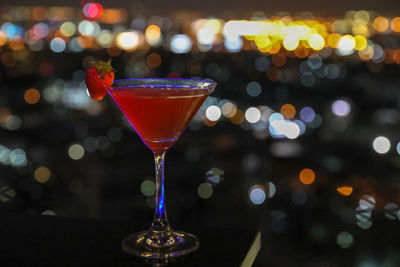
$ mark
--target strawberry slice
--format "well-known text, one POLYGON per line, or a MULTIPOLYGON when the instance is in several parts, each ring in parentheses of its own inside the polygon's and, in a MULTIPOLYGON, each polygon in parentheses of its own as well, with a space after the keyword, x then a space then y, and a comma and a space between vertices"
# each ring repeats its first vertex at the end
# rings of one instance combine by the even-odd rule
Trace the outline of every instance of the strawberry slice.
POLYGON ((96 65, 93 66, 86 71, 86 84, 90 95, 92 99, 98 100, 102 100, 104 96, 107 92, 107 89, 112 85, 114 78, 114 70, 111 66, 111 60, 107 61, 109 62, 98 61, 96 65))

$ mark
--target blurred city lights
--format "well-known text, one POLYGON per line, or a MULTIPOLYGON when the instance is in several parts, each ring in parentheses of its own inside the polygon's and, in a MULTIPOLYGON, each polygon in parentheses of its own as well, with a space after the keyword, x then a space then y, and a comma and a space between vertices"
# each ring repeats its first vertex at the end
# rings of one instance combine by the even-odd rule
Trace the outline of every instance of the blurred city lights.
POLYGON ((198 186, 197 191, 198 195, 203 199, 208 199, 212 196, 213 192, 213 189, 211 184, 207 183, 203 183, 198 186))
POLYGON ((299 178, 302 183, 307 185, 312 184, 315 180, 315 173, 312 169, 306 168, 305 168, 301 170, 299 174, 299 178))
POLYGON ((372 210, 375 206, 376 202, 375 198, 371 195, 362 195, 359 201, 359 205, 360 209, 365 210, 372 210))
POLYGON ((227 102, 223 104, 221 108, 221 111, 224 116, 228 118, 232 118, 236 113, 237 112, 237 108, 236 105, 231 102, 227 102))
POLYGON ((339 41, 337 45, 337 50, 339 54, 340 55, 344 56, 349 55, 353 53, 355 48, 356 42, 353 36, 349 35, 345 35, 340 38, 339 41))
POLYGON ((118 34, 116 38, 116 42, 118 47, 124 50, 130 51, 136 49, 137 46, 139 45, 140 39, 138 32, 134 31, 130 32, 123 32, 118 34))
POLYGON ((101 17, 103 13, 103 7, 98 3, 87 3, 83 8, 83 14, 88 18, 95 19, 101 17))
POLYGON ((41 183, 45 183, 49 180, 51 176, 51 172, 50 171, 47 167, 43 166, 39 167, 34 171, 34 177, 37 182, 41 183))
POLYGON ((205 115, 208 120, 212 121, 216 121, 220 119, 222 112, 221 114, 221 110, 218 106, 212 105, 206 109, 206 111, 205 115))
POLYGON ((187 35, 183 34, 175 34, 171 39, 170 44, 171 50, 175 53, 179 54, 182 53, 186 53, 190 51, 192 47, 192 43, 190 39, 187 35))
POLYGON ((296 114, 296 110, 294 106, 290 104, 286 104, 281 107, 280 112, 284 117, 286 119, 293 119, 296 114))
POLYGON ((314 120, 315 116, 315 112, 313 108, 309 107, 305 107, 300 110, 300 118, 305 122, 310 122, 314 120))
POLYGON ((346 116, 350 113, 351 109, 351 107, 348 101, 340 99, 333 102, 331 108, 333 113, 338 116, 342 116, 342 117, 346 116))
POLYGON ((32 88, 25 91, 24 96, 25 101, 29 104, 37 104, 40 99, 40 95, 39 91, 33 88, 32 88))
POLYGON ((262 87, 261 87, 260 83, 256 82, 257 81, 253 81, 247 84, 246 91, 249 96, 255 97, 260 95, 262 91, 262 87))
POLYGON ((251 202, 256 205, 260 205, 261 204, 265 201, 266 197, 265 190, 264 192, 263 186, 259 185, 256 185, 249 189, 249 197, 251 202))
POLYGON ((24 150, 20 149, 14 149, 13 151, 12 149, 9 155, 9 158, 11 165, 16 167, 25 166, 27 165, 27 160, 26 155, 24 150))
POLYGON ((140 187, 141 192, 146 196, 152 196, 155 192, 156 188, 155 183, 151 180, 147 180, 143 181, 140 187))
POLYGON ((387 218, 391 220, 395 220, 397 219, 397 215, 399 211, 399 206, 396 204, 391 202, 386 204, 385 205, 384 207, 386 219, 387 218))
POLYGON ((65 50, 66 46, 66 43, 63 38, 57 37, 51 40, 50 45, 51 50, 57 53, 63 52, 65 50))
POLYGON ((346 249, 347 248, 351 247, 352 243, 353 245, 354 240, 353 236, 348 232, 346 231, 341 231, 337 236, 336 241, 337 239, 337 244, 341 247, 346 249))
POLYGON ((391 145, 389 139, 383 136, 379 136, 374 139, 372 144, 375 151, 380 154, 383 154, 387 153, 390 149, 391 145))
POLYGON ((71 159, 75 160, 79 160, 83 157, 85 152, 83 147, 79 144, 72 144, 68 149, 68 154, 71 159))
POLYGON ((348 196, 351 195, 352 191, 353 193, 353 187, 349 186, 341 186, 337 187, 337 189, 338 193, 344 196, 348 196))
POLYGON ((245 115, 246 120, 250 123, 255 123, 259 121, 261 117, 261 113, 258 108, 253 107, 251 107, 246 110, 245 115))
POLYGON ((308 42, 311 48, 315 50, 321 50, 325 45, 325 41, 323 37, 321 35, 314 33, 314 35, 313 33, 308 41, 308 42))
POLYGON ((61 34, 65 36, 65 37, 69 37, 73 36, 76 32, 76 27, 74 23, 70 21, 66 21, 61 24, 60 29, 61 34))

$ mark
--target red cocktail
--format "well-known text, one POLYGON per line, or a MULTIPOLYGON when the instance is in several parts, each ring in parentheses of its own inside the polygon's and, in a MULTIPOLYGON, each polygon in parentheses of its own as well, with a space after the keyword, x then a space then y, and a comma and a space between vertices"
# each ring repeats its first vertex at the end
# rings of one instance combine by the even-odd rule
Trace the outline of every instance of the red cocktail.
POLYGON ((194 251, 198 248, 198 239, 193 235, 172 230, 168 222, 165 209, 164 188, 164 159, 166 151, 175 143, 208 95, 212 92, 216 85, 214 81, 206 80, 182 79, 130 79, 114 81, 113 86, 107 90, 121 110, 129 120, 146 145, 154 152, 156 175, 156 205, 154 219, 149 230, 133 234, 124 239, 122 243, 122 249, 128 253, 147 258, 162 259, 184 255, 194 251))

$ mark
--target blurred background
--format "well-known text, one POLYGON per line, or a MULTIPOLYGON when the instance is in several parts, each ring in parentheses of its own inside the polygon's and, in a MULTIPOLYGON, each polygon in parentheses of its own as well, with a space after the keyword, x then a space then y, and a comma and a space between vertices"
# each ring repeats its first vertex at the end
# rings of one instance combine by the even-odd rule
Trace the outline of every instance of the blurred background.
POLYGON ((117 79, 139 77, 207 77, 218 82, 216 90, 205 102, 181 138, 166 155, 166 192, 168 213, 172 226, 194 224, 203 228, 214 227, 263 230, 263 248, 257 260, 258 266, 400 266, 399 235, 400 171, 400 90, 400 11, 395 1, 382 2, 379 8, 365 1, 366 11, 343 1, 314 4, 310 2, 299 8, 293 3, 286 6, 253 2, 245 7, 220 3, 172 5, 121 1, 78 1, 74 3, 60 1, 10 1, 0 7, 0 210, 18 213, 133 220, 149 225, 153 214, 155 184, 152 155, 108 96, 101 102, 90 100, 85 83, 85 70, 93 60, 112 58, 117 79))

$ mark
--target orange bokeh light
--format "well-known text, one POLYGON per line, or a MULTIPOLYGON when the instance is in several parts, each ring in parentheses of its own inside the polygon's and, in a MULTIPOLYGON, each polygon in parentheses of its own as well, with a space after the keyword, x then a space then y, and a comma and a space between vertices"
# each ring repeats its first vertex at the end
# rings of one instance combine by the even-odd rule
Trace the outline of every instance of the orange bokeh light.
POLYGON ((273 65, 277 66, 278 67, 283 67, 286 63, 287 59, 286 61, 286 55, 282 53, 277 53, 272 56, 272 61, 273 65))
POLYGON ((338 43, 342 36, 341 35, 337 33, 332 33, 334 34, 330 34, 328 38, 328 45, 333 48, 337 48, 338 47, 338 43))
POLYGON ((0 33, 0 46, 4 46, 2 45, 6 44, 7 40, 7 38, 3 32, 1 30, 0 33))
POLYGON ((387 18, 381 16, 374 19, 373 25, 374 29, 378 32, 385 32, 389 27, 389 22, 387 18))
POLYGON ((286 119, 291 119, 295 116, 296 112, 296 108, 292 105, 290 104, 286 104, 281 107, 280 112, 284 117, 286 119))
POLYGON ((161 32, 160 28, 156 25, 150 25, 146 28, 145 33, 146 38, 153 41, 158 39, 160 37, 161 33, 161 32))
POLYGON ((243 122, 244 120, 244 112, 242 110, 238 109, 233 117, 230 119, 232 123, 237 124, 239 124, 243 122))
POLYGON ((162 61, 161 56, 159 54, 155 53, 152 53, 147 56, 146 61, 147 65, 151 68, 156 68, 160 66, 162 61))
POLYGON ((300 181, 304 184, 309 185, 307 184, 312 184, 315 180, 315 173, 312 169, 306 168, 304 168, 304 169, 300 171, 299 176, 300 181))
POLYGON ((342 195, 344 196, 348 196, 351 195, 352 191, 353 193, 353 187, 349 186, 340 186, 338 187, 337 188, 337 192, 342 195))
POLYGON ((393 57, 393 61, 397 64, 400 64, 400 49, 398 49, 394 51, 392 57, 393 57))
POLYGON ((40 99, 40 95, 39 91, 33 88, 32 88, 25 91, 24 96, 25 101, 29 104, 36 104, 40 99))
POLYGON ((400 32, 400 17, 395 17, 391 22, 391 27, 394 32, 400 32))

